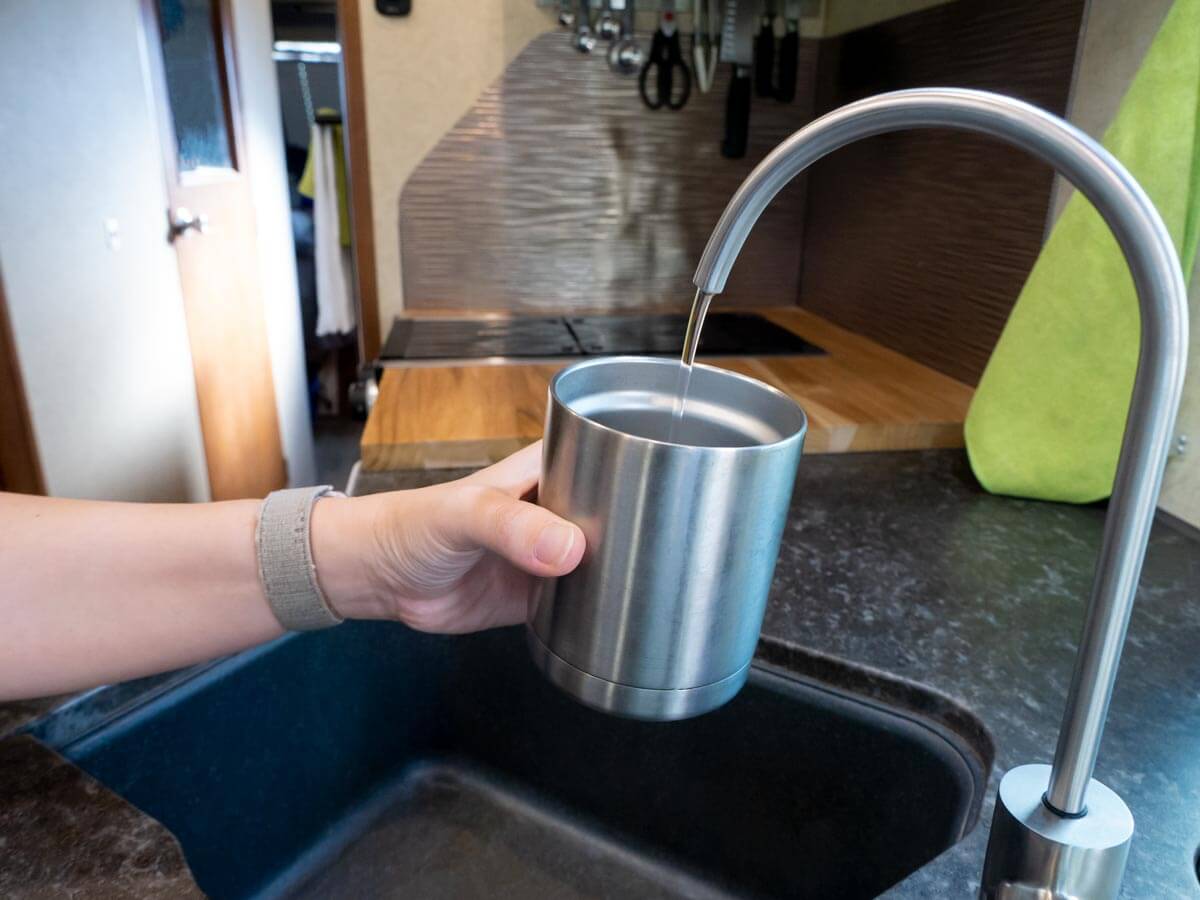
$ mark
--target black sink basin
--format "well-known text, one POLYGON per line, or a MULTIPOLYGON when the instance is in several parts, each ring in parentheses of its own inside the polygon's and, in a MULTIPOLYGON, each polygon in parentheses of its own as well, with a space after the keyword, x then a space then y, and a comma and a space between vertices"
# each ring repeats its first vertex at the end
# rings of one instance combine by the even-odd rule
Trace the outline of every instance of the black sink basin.
POLYGON ((178 837, 201 887, 214 898, 292 895, 319 897, 664 897, 739 896, 851 898, 874 896, 954 843, 975 823, 986 773, 966 741, 919 718, 757 666, 742 694, 724 708, 696 719, 664 725, 604 717, 561 695, 534 671, 518 629, 454 639, 424 636, 390 624, 348 624, 332 631, 288 638, 221 663, 59 749, 99 779, 168 826, 178 837))

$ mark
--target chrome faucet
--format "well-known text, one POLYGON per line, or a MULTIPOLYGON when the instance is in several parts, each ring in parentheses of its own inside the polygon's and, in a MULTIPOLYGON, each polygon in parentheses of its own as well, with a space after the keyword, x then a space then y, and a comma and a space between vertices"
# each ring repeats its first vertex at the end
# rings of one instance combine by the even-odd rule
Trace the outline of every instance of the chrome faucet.
POLYGON ((755 168, 729 202, 708 242, 693 280, 700 294, 719 294, 748 234, 765 207, 786 183, 824 155, 862 138, 913 128, 950 128, 989 135, 1025 149, 1063 174, 1091 201, 1115 235, 1133 275, 1140 307, 1142 347, 1090 598, 1053 764, 1024 765, 1007 771, 1000 784, 981 882, 980 897, 1106 900, 1118 896, 1134 827, 1132 815, 1118 795, 1092 777, 1155 509, 1183 383, 1187 343, 1187 294, 1172 240, 1149 198, 1121 163, 1096 142, 1066 122, 1038 108, 1004 96, 973 90, 934 88, 889 93, 850 104, 816 120, 784 141, 755 168))

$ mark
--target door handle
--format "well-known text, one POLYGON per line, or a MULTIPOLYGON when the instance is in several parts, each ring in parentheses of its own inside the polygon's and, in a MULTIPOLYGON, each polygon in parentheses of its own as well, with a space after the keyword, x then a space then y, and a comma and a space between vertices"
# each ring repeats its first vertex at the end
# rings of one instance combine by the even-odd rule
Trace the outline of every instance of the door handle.
POLYGON ((191 230, 201 234, 207 232, 208 218, 205 214, 194 212, 187 207, 181 206, 168 213, 169 225, 169 239, 173 241, 185 235, 191 230))

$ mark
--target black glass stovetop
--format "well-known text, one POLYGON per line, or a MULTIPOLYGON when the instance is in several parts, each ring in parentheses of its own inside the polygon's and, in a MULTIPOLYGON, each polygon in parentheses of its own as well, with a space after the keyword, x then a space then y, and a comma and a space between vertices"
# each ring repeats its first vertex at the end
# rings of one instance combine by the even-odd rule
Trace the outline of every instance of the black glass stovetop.
MULTIPOLYGON (((687 318, 684 314, 643 314, 558 317, 426 318, 396 318, 381 354, 381 360, 475 359, 488 357, 539 358, 603 355, 651 355, 674 356, 680 355, 687 318)), ((708 315, 702 332, 699 350, 701 356, 823 355, 826 351, 756 313, 714 312, 708 315)))

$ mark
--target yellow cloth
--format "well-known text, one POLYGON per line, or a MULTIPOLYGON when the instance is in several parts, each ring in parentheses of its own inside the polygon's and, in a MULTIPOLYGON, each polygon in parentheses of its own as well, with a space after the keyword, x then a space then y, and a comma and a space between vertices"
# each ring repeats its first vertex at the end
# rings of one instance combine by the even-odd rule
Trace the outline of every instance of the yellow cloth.
MULTIPOLYGON (((336 167, 336 182, 338 201, 339 239, 342 246, 349 247, 351 243, 351 234, 343 137, 343 129, 341 125, 332 125, 333 133, 333 143, 336 167)), ((298 184, 298 192, 311 199, 315 196, 315 185, 313 145, 311 141, 304 169, 298 184)), ((336 111, 323 108, 318 113, 333 113, 336 111)))
MULTIPOLYGON (((1140 321, 1135 290, 1121 251, 1100 216, 1080 193, 1070 199, 1024 286, 978 386, 965 423, 966 444, 973 470, 982 485, 992 493, 1079 503, 1104 499, 1111 493, 1138 356, 1140 321)), ((1102 142, 1130 170, 1155 204, 1178 248, 1185 273, 1191 274, 1200 226, 1200 0, 1175 0, 1102 142)))

